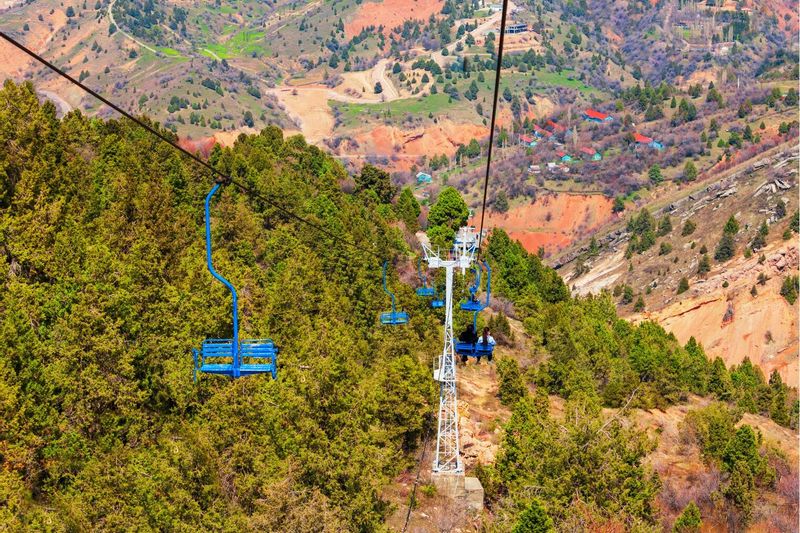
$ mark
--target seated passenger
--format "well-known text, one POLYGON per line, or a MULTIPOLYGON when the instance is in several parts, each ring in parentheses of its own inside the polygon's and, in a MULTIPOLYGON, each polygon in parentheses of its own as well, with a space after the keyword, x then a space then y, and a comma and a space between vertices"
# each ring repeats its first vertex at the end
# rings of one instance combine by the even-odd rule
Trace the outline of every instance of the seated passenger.
MULTIPOLYGON (((472 344, 473 346, 478 342, 478 337, 474 329, 473 324, 468 324, 465 330, 460 334, 459 339, 460 342, 472 344)), ((467 363, 468 356, 462 355, 461 359, 463 363, 467 363)))
MULTIPOLYGON (((479 340, 482 349, 493 348, 496 343, 495 339, 491 335, 488 327, 485 327, 481 336, 479 340)), ((487 353, 487 361, 491 363, 493 357, 492 353, 487 353)), ((477 357, 477 362, 480 363, 480 354, 477 357)))

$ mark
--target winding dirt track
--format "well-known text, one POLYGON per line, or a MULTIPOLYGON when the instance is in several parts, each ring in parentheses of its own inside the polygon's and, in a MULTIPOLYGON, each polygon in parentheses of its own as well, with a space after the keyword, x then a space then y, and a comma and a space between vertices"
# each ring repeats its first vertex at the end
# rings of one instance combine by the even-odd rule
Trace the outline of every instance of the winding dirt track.
POLYGON ((69 113, 73 108, 73 106, 58 94, 52 91, 39 89, 37 92, 41 95, 50 100, 55 104, 58 109, 60 117, 69 113))

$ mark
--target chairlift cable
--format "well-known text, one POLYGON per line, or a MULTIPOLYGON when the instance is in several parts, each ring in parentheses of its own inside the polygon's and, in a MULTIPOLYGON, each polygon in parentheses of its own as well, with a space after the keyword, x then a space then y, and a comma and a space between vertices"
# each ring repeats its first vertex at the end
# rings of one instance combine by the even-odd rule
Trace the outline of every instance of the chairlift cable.
POLYGON ((484 182, 481 214, 480 223, 480 230, 478 234, 478 242, 476 255, 480 254, 480 248, 482 243, 488 186, 492 158, 498 101, 499 99, 499 90, 502 66, 504 40, 506 25, 506 21, 508 6, 508 0, 503 0, 502 6, 500 32, 497 61, 496 66, 494 95, 490 125, 489 144, 488 148, 486 170, 484 182))

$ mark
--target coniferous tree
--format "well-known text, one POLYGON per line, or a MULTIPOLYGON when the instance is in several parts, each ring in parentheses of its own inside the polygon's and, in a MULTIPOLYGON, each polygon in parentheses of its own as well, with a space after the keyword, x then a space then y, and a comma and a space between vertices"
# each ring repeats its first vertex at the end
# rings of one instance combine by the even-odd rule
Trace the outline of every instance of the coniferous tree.
POLYGON ((707 254, 703 254, 699 262, 698 267, 698 272, 697 270, 698 275, 703 275, 709 272, 711 268, 711 265, 709 257, 707 254))
POLYGON ((691 160, 686 162, 684 166, 683 175, 684 180, 689 181, 694 181, 698 174, 697 168, 691 160))
POLYGON ((673 527, 673 533, 699 533, 702 526, 702 523, 700 511, 694 501, 691 501, 684 509, 681 514, 677 519, 673 527))
POLYGON ((719 399, 725 401, 732 399, 733 386, 730 375, 721 358, 716 357, 712 363, 709 378, 709 392, 713 394, 719 399))
POLYGON ((523 380, 516 360, 511 358, 504 357, 497 361, 498 384, 499 395, 501 403, 507 406, 514 406, 518 401, 527 396, 527 388, 523 380))
POLYGON ((724 495, 740 513, 740 521, 742 525, 747 525, 751 520, 754 501, 754 492, 755 484, 752 473, 747 464, 743 462, 735 464, 732 469, 732 473, 728 484, 724 490, 724 495))
POLYGON ((361 173, 355 177, 356 186, 358 191, 370 190, 374 192, 382 203, 389 203, 396 192, 396 187, 392 185, 389 173, 384 170, 367 163, 362 169, 361 173))
POLYGON ((653 184, 657 185, 663 182, 663 177, 660 168, 658 164, 653 164, 648 171, 648 176, 650 180, 653 184))
POLYGON ((679 284, 677 290, 677 294, 681 294, 689 289, 689 285, 688 278, 684 277, 682 277, 679 282, 679 284))
POLYGON ((418 218, 421 212, 421 208, 413 193, 409 187, 404 187, 398 199, 396 208, 398 216, 404 221, 408 230, 414 232, 419 229, 419 225, 418 218))
POLYGON ((664 236, 668 234, 672 231, 673 227, 669 215, 664 215, 659 223, 657 236, 664 236))
POLYGON ((733 236, 727 232, 724 233, 715 250, 714 259, 719 262, 723 262, 728 260, 734 256, 735 252, 735 242, 733 236))

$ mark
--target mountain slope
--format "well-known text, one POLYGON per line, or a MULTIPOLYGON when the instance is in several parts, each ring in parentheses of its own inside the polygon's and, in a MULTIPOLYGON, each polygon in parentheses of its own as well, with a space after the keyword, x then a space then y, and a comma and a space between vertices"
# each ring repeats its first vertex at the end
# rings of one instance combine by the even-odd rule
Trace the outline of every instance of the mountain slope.
POLYGON ((408 328, 391 331, 377 327, 377 314, 389 303, 380 288, 380 266, 371 255, 344 246, 343 238, 388 257, 404 248, 400 235, 386 224, 368 199, 342 194, 339 182, 346 177, 341 166, 299 138, 284 139, 275 127, 212 154, 211 163, 298 213, 324 224, 340 238, 330 239, 231 187, 214 204, 215 265, 239 288, 243 336, 272 337, 280 348, 278 382, 260 377, 237 381, 205 376, 193 385, 191 350, 205 337, 230 336, 230 299, 205 269, 203 235, 203 198, 212 184, 207 174, 180 158, 173 149, 129 123, 94 121, 75 113, 58 122, 52 104, 39 105, 32 86, 7 83, 0 92, 0 170, 0 251, 2 333, 0 337, 0 455, 3 466, 2 522, 10 528, 109 529, 144 527, 155 529, 265 529, 322 524, 329 530, 379 528, 385 509, 378 488, 407 464, 432 405, 433 391, 424 357, 436 342, 435 318, 411 300, 411 288, 397 287, 415 317, 408 328))

